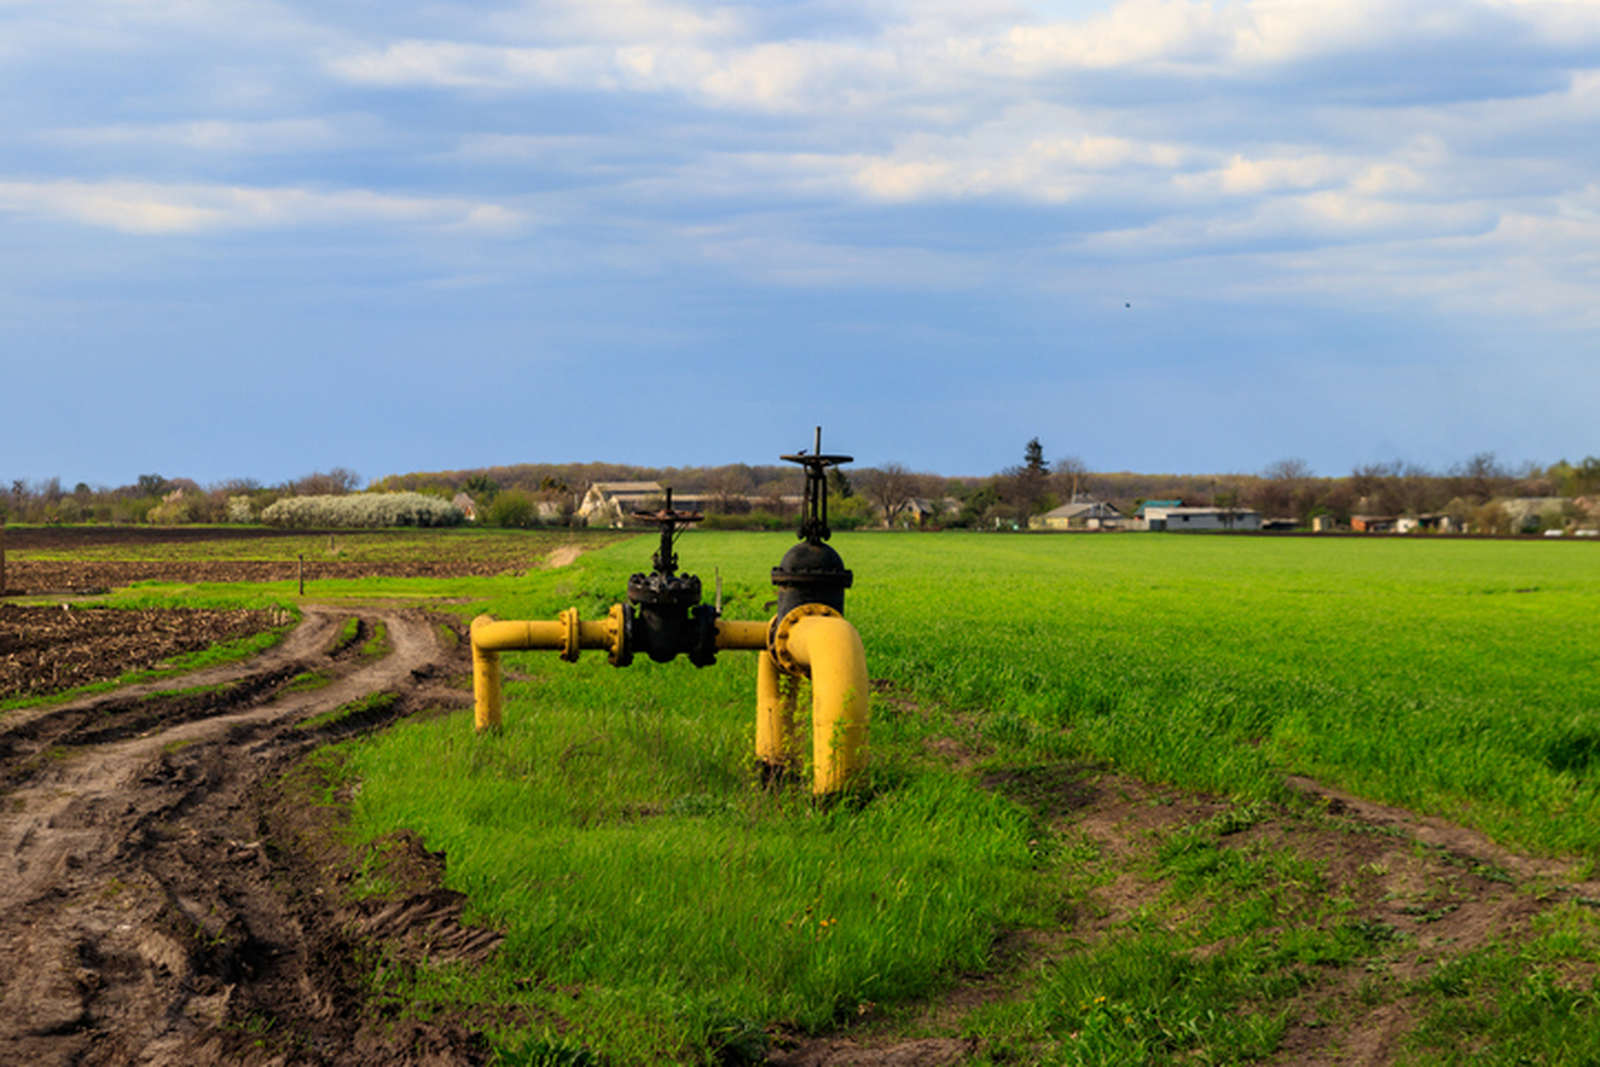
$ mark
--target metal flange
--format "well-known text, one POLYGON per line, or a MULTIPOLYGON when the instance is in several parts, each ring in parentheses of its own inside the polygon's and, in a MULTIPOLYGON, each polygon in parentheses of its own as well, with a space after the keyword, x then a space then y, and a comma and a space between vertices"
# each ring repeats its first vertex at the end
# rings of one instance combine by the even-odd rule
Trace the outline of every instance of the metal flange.
POLYGON ((611 607, 606 620, 606 631, 611 643, 608 658, 611 665, 618 667, 626 667, 632 662, 633 654, 630 645, 632 626, 632 613, 629 606, 621 603, 614 603, 611 607))
POLYGON ((788 647, 789 639, 795 625, 804 618, 815 616, 829 616, 843 618, 842 613, 827 605, 819 603, 805 603, 799 605, 775 620, 769 636, 769 650, 781 671, 787 674, 799 677, 809 677, 809 668, 799 663, 793 656, 788 647))
POLYGON ((564 625, 563 644, 560 654, 561 659, 568 662, 575 662, 579 659, 581 634, 578 608, 574 607, 562 610, 558 614, 558 620, 564 625))

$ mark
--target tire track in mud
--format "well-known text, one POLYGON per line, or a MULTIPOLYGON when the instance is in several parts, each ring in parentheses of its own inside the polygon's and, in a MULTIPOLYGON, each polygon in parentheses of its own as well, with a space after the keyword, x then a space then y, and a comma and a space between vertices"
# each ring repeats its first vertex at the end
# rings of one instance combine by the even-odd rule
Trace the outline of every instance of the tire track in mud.
MULTIPOLYGON (((252 660, 0 718, 0 1030, 0 1062, 112 1064, 212 1061, 322 1063, 472 1062, 479 1051, 472 1034, 457 1030, 370 1026, 359 979, 338 915, 305 857, 277 854, 262 838, 266 819, 262 785, 334 731, 352 732, 418 709, 465 703, 469 696, 431 680, 465 668, 463 645, 444 647, 431 620, 417 611, 362 610, 362 618, 386 626, 391 651, 373 662, 348 647, 330 656, 330 641, 349 612, 307 605, 303 622, 277 647, 252 660), (327 729, 295 729, 298 724, 379 691, 398 694, 389 708, 327 729), (331 678, 314 691, 284 692, 281 682, 315 668, 331 678), (293 1030, 261 1044, 275 1052, 254 1051, 253 1028, 293 1030), (170 690, 223 687, 196 698, 170 690)), ((436 890, 416 917, 439 930, 438 942, 470 954, 493 946, 483 931, 461 931, 455 895, 436 890)))

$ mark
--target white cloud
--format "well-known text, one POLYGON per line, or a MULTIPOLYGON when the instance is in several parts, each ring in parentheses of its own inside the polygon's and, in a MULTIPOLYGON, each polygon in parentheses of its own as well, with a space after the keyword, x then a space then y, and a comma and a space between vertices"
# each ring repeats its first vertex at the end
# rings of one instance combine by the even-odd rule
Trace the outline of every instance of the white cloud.
POLYGON ((513 9, 494 13, 485 20, 486 27, 513 38, 590 43, 689 43, 735 37, 751 30, 741 9, 730 6, 677 4, 653 0, 527 0, 513 9))
POLYGON ((503 205, 446 197, 402 197, 365 190, 318 191, 301 188, 163 184, 129 181, 88 182, 61 180, 49 182, 0 181, 0 211, 56 218, 133 234, 157 235, 240 229, 265 229, 381 223, 503 232, 524 222, 522 214, 503 205))
POLYGON ((835 107, 850 101, 856 80, 893 78, 896 64, 892 55, 851 44, 821 43, 768 43, 724 51, 664 45, 517 47, 420 40, 410 40, 331 58, 328 68, 337 76, 360 84, 509 91, 551 88, 584 91, 670 92, 701 99, 717 106, 743 109, 788 111, 810 109, 825 95, 835 107))
POLYGON ((324 149, 352 143, 357 124, 318 118, 239 120, 209 119, 147 124, 120 124, 60 129, 44 135, 45 139, 66 145, 119 147, 147 145, 232 154, 275 154, 324 149))

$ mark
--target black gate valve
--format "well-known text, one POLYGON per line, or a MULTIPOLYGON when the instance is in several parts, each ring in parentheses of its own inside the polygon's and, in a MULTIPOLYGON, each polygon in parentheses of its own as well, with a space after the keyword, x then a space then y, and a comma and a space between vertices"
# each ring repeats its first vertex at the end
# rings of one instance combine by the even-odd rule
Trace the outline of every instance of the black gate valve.
POLYGON ((833 548, 824 543, 832 534, 827 522, 827 468, 851 462, 853 456, 821 453, 821 427, 816 427, 813 452, 779 456, 784 460, 803 465, 806 473, 805 504, 798 536, 803 542, 791 548, 771 574, 772 583, 779 589, 776 620, 781 620, 792 610, 804 604, 822 604, 843 614, 844 592, 852 583, 853 575, 833 548))
POLYGON ((627 582, 627 598, 631 605, 623 613, 625 651, 612 659, 616 666, 627 666, 635 651, 641 651, 657 662, 667 662, 684 653, 697 668, 715 663, 717 611, 713 606, 702 603, 701 581, 696 575, 676 575, 678 560, 674 550, 674 540, 680 529, 704 518, 701 512, 675 510, 672 505, 672 489, 666 489, 664 507, 654 512, 634 512, 634 519, 660 526, 660 544, 652 559, 653 569, 650 574, 634 573, 627 582))

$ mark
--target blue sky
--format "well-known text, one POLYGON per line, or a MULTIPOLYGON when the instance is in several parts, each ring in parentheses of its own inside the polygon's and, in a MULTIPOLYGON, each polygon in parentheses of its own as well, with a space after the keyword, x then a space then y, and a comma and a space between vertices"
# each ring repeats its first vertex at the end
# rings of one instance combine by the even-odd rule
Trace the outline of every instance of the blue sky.
POLYGON ((984 474, 1018 461, 1028 437, 1104 471, 1247 472, 1296 456, 1324 475, 1395 457, 1440 468, 1487 449, 1509 463, 1600 454, 1600 0, 1057 0, 823 0, 754 4, 597 0, 406 4, 356 0, 0 0, 0 476, 123 484, 141 473, 275 481, 342 464, 369 478, 410 470, 594 459, 662 465, 761 462, 805 445, 820 421, 828 447, 950 474, 984 474))

